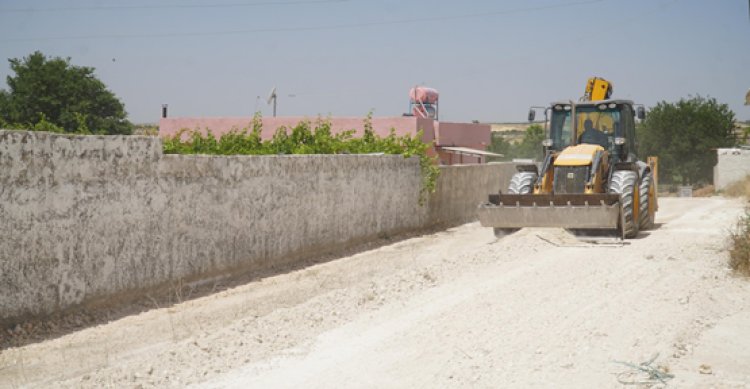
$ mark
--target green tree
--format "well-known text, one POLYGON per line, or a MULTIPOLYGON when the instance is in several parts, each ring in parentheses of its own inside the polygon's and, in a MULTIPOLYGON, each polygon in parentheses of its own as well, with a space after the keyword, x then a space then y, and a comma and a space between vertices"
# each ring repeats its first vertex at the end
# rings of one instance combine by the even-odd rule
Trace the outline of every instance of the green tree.
POLYGON ((545 139, 544 128, 536 123, 528 127, 521 142, 516 147, 515 153, 514 157, 521 158, 532 158, 536 160, 541 160, 543 157, 542 141, 545 139))
POLYGON ((58 57, 47 58, 41 52, 37 51, 22 59, 9 59, 11 69, 15 75, 8 76, 6 80, 10 91, 0 91, 0 119, 7 123, 22 124, 32 128, 41 122, 48 122, 70 133, 125 134, 132 133, 133 125, 127 121, 124 106, 114 94, 99 80, 95 77, 93 68, 70 65, 70 58, 64 59, 58 57))
POLYGON ((713 167, 717 163, 716 148, 733 146, 735 142, 733 131, 735 127, 735 115, 726 104, 718 103, 715 99, 698 96, 680 100, 675 103, 661 102, 651 109, 647 117, 638 128, 639 150, 641 156, 655 155, 660 158, 660 175, 665 182, 678 182, 684 185, 711 183, 713 167))
POLYGON ((10 124, 5 120, 9 116, 10 106, 10 96, 8 92, 4 90, 0 90, 0 128, 5 128, 10 124))
POLYGON ((491 132, 491 142, 487 149, 491 152, 501 154, 504 156, 502 157, 496 157, 500 160, 510 160, 512 157, 512 145, 505 139, 504 135, 500 132, 491 132))
POLYGON ((515 143, 509 142, 502 133, 494 132, 491 135, 491 143, 488 147, 488 151, 496 153, 503 154, 503 157, 498 160, 510 160, 514 158, 527 158, 534 159, 538 161, 544 157, 541 143, 545 137, 544 128, 536 123, 528 127, 521 142, 515 143))

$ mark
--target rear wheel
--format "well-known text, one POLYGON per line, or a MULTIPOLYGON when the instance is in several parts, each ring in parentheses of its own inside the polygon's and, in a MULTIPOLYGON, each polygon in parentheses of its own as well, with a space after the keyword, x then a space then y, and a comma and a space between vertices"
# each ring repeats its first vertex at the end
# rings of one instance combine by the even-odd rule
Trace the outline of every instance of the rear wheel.
MULTIPOLYGON (((534 184, 537 178, 537 174, 533 172, 518 172, 513 175, 508 190, 508 194, 528 194, 532 193, 534 184)), ((520 228, 494 228, 494 233, 497 238, 501 238, 520 230, 520 228)))
POLYGON ((653 183, 653 177, 650 171, 643 175, 639 189, 639 230, 647 230, 652 228, 654 223, 654 216, 653 207, 651 207, 651 202, 652 200, 651 195, 653 183))
POLYGON ((613 172, 609 187, 609 193, 615 193, 620 194, 623 215, 620 222, 625 238, 633 238, 637 236, 639 224, 635 217, 636 210, 635 206, 636 196, 636 190, 638 190, 638 175, 635 171, 621 170, 613 172))

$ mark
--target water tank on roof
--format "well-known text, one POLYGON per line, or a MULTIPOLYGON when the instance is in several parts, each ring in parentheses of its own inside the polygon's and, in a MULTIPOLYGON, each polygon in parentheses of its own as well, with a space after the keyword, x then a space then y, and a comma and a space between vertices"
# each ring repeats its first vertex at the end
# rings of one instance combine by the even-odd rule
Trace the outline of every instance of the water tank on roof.
POLYGON ((439 97, 439 92, 435 89, 427 87, 418 86, 410 89, 409 93, 410 103, 437 104, 439 97))
POLYGON ((417 86, 410 89, 409 94, 409 111, 410 115, 438 120, 438 106, 439 94, 437 90, 432 88, 420 86, 417 86))

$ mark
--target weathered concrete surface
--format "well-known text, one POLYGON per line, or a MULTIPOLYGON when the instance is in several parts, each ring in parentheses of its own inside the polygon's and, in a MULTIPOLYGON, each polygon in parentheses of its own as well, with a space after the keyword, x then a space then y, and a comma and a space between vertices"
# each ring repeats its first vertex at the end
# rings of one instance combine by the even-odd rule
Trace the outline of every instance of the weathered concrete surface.
POLYGON ((0 130, 0 291, 0 324, 26 316, 41 316, 100 298, 143 292, 179 280, 191 280, 238 271, 259 270, 388 235, 439 225, 454 225, 474 218, 475 207, 487 194, 507 185, 512 169, 507 165, 457 166, 444 168, 436 193, 425 207, 417 206, 421 179, 417 160, 393 156, 338 155, 276 156, 185 156, 163 155, 159 138, 130 136, 126 137, 71 136, 42 133, 0 130))
POLYGON ((495 193, 502 189, 504 191, 508 188, 512 176, 516 171, 515 164, 509 163, 478 164, 464 165, 441 166, 441 172, 434 195, 430 199, 428 210, 428 225, 445 225, 450 226, 472 221, 477 219, 476 212, 477 206, 482 202, 487 201, 488 194, 495 193))
POLYGON ((717 164, 714 168, 714 185, 717 190, 723 190, 734 182, 739 181, 750 175, 750 150, 746 149, 732 148, 724 148, 716 150, 718 159, 717 164))

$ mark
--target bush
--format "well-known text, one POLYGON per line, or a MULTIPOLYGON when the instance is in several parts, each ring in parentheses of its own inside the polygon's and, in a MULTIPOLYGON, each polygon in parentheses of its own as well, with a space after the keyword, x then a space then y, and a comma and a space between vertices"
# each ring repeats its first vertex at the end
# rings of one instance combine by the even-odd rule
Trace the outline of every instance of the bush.
POLYGON ((523 139, 517 143, 512 143, 506 140, 503 133, 495 132, 491 133, 491 144, 487 147, 488 151, 501 154, 505 157, 497 158, 502 161, 509 161, 515 158, 534 159, 538 161, 544 159, 542 143, 545 137, 544 128, 537 124, 533 124, 525 130, 523 139))
MULTIPOLYGON (((750 208, 748 208, 744 216, 740 218, 735 229, 730 235, 730 257, 729 264, 732 269, 745 276, 750 276, 750 208)), ((725 190, 725 194, 734 197, 741 197, 750 198, 750 175, 743 180, 735 183, 731 185, 725 190)))
POLYGON ((730 237, 731 241, 730 256, 729 264, 732 269, 745 276, 750 276, 750 209, 748 209, 743 217, 739 220, 735 231, 732 232, 730 237))
POLYGON ((731 184, 724 189, 724 194, 730 197, 737 197, 750 196, 750 176, 747 176, 744 180, 738 181, 731 184))

